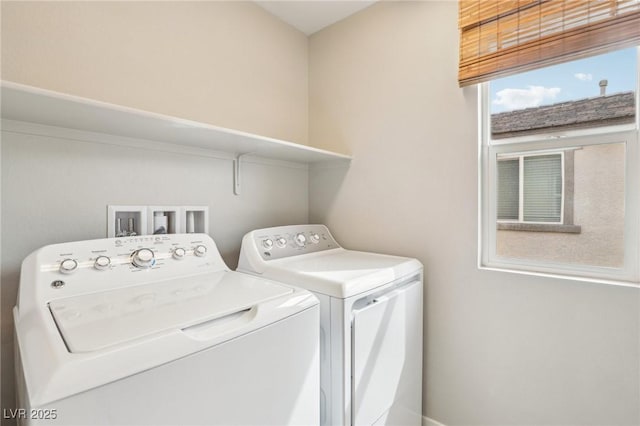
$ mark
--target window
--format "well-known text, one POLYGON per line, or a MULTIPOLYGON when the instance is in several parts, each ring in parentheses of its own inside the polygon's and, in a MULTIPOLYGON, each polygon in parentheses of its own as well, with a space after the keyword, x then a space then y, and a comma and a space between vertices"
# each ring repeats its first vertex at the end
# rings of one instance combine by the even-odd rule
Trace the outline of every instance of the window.
POLYGON ((638 226, 640 215, 638 208, 639 159, 637 114, 638 49, 632 48, 508 77, 481 85, 482 127, 480 267, 567 276, 627 285, 637 285, 639 281, 638 226))
POLYGON ((562 223, 563 189, 563 156, 561 152, 556 154, 549 154, 506 156, 499 156, 497 166, 497 185, 498 189, 497 198, 497 213, 499 221, 516 221, 522 223, 562 223))

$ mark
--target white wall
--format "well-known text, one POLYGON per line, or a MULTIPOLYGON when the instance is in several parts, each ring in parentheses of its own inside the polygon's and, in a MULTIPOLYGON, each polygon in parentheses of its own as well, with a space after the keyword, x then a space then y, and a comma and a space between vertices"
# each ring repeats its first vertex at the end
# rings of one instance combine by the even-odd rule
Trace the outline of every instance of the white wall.
POLYGON ((89 98, 302 143, 307 143, 307 39, 304 34, 287 25, 250 1, 222 1, 208 2, 174 1, 100 2, 73 1, 69 2, 6 2, 2 1, 2 79, 89 98))
POLYGON ((327 223, 339 241, 349 247, 418 257, 426 267, 425 318, 424 411, 427 416, 448 425, 628 425, 640 423, 640 291, 634 289, 477 270, 477 90, 457 88, 457 6, 456 2, 382 2, 310 37, 310 142, 315 146, 349 151, 356 157, 349 169, 311 170, 310 175, 310 221, 327 223))

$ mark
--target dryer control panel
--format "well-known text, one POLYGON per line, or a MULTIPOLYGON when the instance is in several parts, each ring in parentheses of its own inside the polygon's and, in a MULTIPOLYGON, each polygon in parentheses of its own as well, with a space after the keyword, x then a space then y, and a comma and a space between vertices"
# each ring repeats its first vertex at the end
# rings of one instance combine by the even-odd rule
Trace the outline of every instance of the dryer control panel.
MULTIPOLYGON (((339 244, 334 239, 326 226, 314 224, 315 225, 294 225, 268 228, 252 231, 249 235, 252 242, 256 250, 264 260, 271 260, 293 256, 308 253, 339 248, 339 244)), ((243 249, 246 242, 243 240, 243 249)))

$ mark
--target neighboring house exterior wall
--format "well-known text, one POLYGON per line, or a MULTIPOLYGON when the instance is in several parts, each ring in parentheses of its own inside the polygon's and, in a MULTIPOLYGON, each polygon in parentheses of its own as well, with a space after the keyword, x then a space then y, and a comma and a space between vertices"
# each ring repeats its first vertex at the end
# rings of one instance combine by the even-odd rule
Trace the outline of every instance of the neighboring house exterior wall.
POLYGON ((576 150, 574 156, 574 224, 581 227, 581 233, 536 232, 497 230, 496 251, 499 256, 566 263, 612 267, 622 267, 624 259, 624 199, 625 147, 623 143, 591 146, 576 150))

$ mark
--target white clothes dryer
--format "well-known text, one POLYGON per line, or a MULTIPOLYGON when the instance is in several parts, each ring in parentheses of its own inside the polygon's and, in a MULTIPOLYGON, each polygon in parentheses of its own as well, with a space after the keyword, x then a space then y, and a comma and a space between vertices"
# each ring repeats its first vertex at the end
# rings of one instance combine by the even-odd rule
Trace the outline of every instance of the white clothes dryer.
POLYGON ((320 299, 321 355, 321 425, 421 425, 422 415, 423 266, 415 259, 347 250, 339 246, 325 225, 295 225, 255 230, 244 236, 237 270, 311 290, 320 299))
POLYGON ((311 293, 278 283, 230 271, 223 262, 213 240, 204 233, 103 239, 45 246, 30 255, 23 261, 18 301, 14 309, 19 410, 14 413, 22 424, 102 425, 311 425, 319 422, 319 384, 318 301, 311 293))

